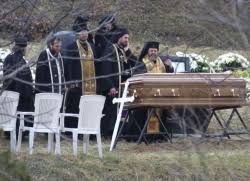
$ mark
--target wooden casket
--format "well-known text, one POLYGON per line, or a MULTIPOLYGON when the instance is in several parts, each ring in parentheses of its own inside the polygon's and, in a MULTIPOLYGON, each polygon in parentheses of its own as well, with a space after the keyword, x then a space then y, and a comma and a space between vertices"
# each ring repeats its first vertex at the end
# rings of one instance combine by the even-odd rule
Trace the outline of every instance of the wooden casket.
POLYGON ((247 104, 246 95, 246 82, 244 79, 235 77, 231 74, 217 73, 210 74, 206 73, 174 73, 154 74, 142 74, 136 75, 128 79, 129 82, 128 95, 129 96, 135 95, 135 101, 126 105, 130 108, 143 107, 151 107, 182 106, 219 108, 241 107, 247 104))

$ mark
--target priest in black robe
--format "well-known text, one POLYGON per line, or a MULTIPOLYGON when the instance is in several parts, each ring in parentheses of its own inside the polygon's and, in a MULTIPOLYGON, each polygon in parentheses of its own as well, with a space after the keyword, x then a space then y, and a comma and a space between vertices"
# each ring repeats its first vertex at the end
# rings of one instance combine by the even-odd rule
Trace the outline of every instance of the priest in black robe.
MULTIPOLYGON (((6 90, 14 91, 19 93, 20 94, 19 99, 17 110, 27 112, 34 111, 34 90, 32 84, 33 80, 32 79, 32 74, 29 66, 24 58, 26 50, 27 44, 27 39, 24 37, 17 37, 15 40, 15 45, 13 48, 13 52, 6 57, 4 62, 3 65, 3 75, 6 76, 13 73, 17 71, 13 76, 9 78, 4 80, 3 84, 3 88, 6 90), (22 69, 18 71, 16 70, 20 68, 22 67, 22 69)), ((25 117, 25 118, 30 120, 25 120, 24 122, 26 126, 30 126, 33 124, 32 123, 29 116, 29 118, 25 117)), ((19 129, 19 125, 20 123, 19 119, 17 119, 17 130, 19 129)))
POLYGON ((62 56, 60 52, 61 50, 62 43, 61 39, 58 38, 54 36, 53 36, 49 38, 48 43, 48 47, 40 53, 37 63, 35 82, 36 93, 48 92, 55 93, 63 94, 65 89, 64 67, 63 62, 62 56))
MULTIPOLYGON (((81 95, 94 94, 99 94, 100 90, 99 84, 99 80, 94 78, 100 74, 98 62, 95 59, 95 52, 94 45, 88 41, 88 31, 84 23, 82 23, 80 18, 75 26, 74 24, 74 29, 77 33, 77 38, 71 45, 67 46, 67 50, 64 56, 65 80, 66 78, 68 90, 66 96, 66 113, 79 113, 79 105, 81 95)), ((77 118, 70 118, 66 117, 65 120, 65 127, 70 127, 72 128, 77 127, 77 118)))
POLYGON ((131 49, 129 47, 129 31, 125 28, 119 28, 116 35, 114 39, 114 43, 110 46, 106 47, 105 51, 103 52, 101 64, 102 66, 102 74, 106 77, 102 81, 102 94, 106 96, 106 100, 103 113, 105 114, 101 122, 101 130, 103 134, 108 136, 112 134, 114 128, 115 122, 117 115, 117 105, 112 103, 113 97, 120 97, 122 92, 121 83, 125 82, 132 74, 132 69, 135 65, 136 61, 136 57, 132 53, 131 49))

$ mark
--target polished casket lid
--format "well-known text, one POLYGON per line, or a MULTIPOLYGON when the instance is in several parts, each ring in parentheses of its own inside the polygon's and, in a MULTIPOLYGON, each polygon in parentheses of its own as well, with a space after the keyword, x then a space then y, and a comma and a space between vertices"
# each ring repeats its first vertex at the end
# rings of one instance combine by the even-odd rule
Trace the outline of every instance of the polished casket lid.
POLYGON ((192 83, 203 83, 207 84, 212 83, 234 82, 240 82, 244 84, 246 84, 246 82, 243 78, 239 78, 227 73, 147 73, 143 74, 137 74, 127 80, 132 84, 141 82, 142 83, 155 83, 157 84, 161 82, 165 83, 168 82, 179 82, 183 83, 187 82, 192 83))
POLYGON ((144 74, 139 74, 132 77, 128 79, 130 84, 128 90, 129 96, 134 95, 136 100, 132 103, 126 104, 130 107, 153 107, 176 106, 201 106, 217 108, 228 107, 239 107, 247 105, 246 92, 246 82, 244 79, 235 77, 231 74, 221 73, 211 73, 213 74, 205 73, 165 73, 157 74, 148 73, 144 74))

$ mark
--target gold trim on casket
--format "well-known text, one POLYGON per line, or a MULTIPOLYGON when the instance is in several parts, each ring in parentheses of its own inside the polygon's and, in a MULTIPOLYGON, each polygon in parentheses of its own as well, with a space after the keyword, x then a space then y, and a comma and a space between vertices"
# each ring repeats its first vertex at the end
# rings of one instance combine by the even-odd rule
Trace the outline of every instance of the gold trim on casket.
POLYGON ((135 101, 126 105, 127 106, 132 108, 135 107, 150 107, 173 106, 203 106, 216 108, 227 107, 239 107, 243 106, 247 104, 246 97, 246 82, 244 79, 235 77, 233 75, 220 73, 209 74, 205 73, 167 73, 165 74, 144 74, 136 75, 128 79, 130 83, 128 90, 128 96, 135 95, 135 101))

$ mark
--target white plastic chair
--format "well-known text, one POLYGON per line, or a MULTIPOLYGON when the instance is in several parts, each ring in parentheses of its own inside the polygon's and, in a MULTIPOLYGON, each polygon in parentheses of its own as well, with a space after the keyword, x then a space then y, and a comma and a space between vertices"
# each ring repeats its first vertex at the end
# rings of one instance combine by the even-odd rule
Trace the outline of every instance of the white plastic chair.
POLYGON ((22 137, 22 132, 25 131, 29 131, 29 153, 31 154, 33 153, 34 133, 37 132, 44 133, 48 133, 48 150, 49 154, 52 151, 54 144, 53 145, 54 140, 54 133, 56 137, 56 141, 55 154, 60 154, 60 129, 59 122, 60 114, 60 110, 62 103, 63 97, 61 94, 51 93, 40 93, 35 95, 35 112, 17 112, 19 113, 21 118, 20 122, 19 133, 18 138, 17 151, 20 151, 21 147, 22 137), (34 122, 33 127, 28 127, 24 126, 24 115, 33 115, 34 117, 34 122))
POLYGON ((11 91, 5 91, 1 94, 0 99, 0 128, 2 128, 4 132, 5 131, 9 131, 10 133, 10 144, 11 152, 15 152, 16 150, 16 128, 17 112, 17 108, 19 100, 19 93, 11 91))
POLYGON ((77 150, 78 134, 82 134, 84 135, 83 144, 83 151, 86 155, 88 151, 89 141, 89 135, 91 134, 95 134, 97 139, 98 150, 100 159, 101 158, 103 158, 102 149, 101 139, 100 128, 100 123, 101 119, 103 116, 102 112, 104 105, 105 99, 107 99, 103 96, 99 95, 83 95, 80 100, 79 107, 79 114, 62 113, 61 116, 62 119, 61 124, 62 131, 67 131, 72 132, 73 136, 73 153, 76 157, 77 153, 77 150), (76 128, 65 128, 64 125, 64 117, 77 117, 78 119, 78 127, 76 128))

